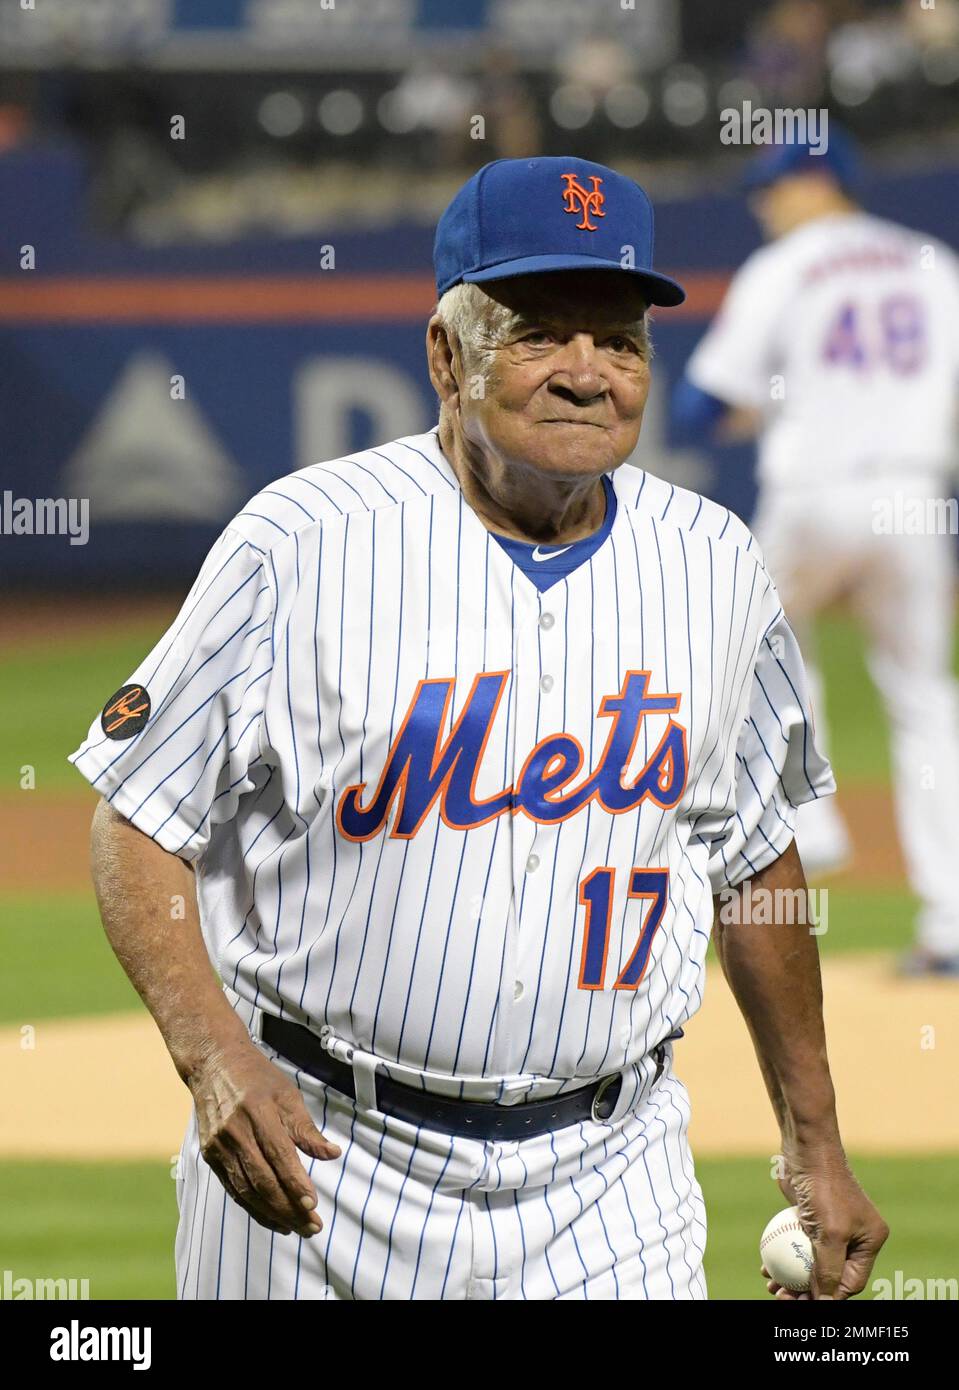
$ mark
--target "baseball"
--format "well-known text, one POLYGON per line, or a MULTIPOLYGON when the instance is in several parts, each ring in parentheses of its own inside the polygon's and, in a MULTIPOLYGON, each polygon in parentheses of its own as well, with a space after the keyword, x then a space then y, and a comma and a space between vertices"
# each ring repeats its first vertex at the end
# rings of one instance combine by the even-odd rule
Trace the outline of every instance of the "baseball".
POLYGON ((811 1243, 800 1222, 797 1207, 791 1206, 777 1213, 767 1224, 762 1235, 759 1248, 763 1263, 771 1279, 792 1292, 808 1291, 814 1257, 811 1243))

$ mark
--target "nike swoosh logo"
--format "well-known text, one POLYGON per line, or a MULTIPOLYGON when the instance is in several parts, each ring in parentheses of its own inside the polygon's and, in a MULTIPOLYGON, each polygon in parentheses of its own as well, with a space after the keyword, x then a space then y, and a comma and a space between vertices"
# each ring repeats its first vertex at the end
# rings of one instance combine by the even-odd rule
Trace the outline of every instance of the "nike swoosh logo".
POLYGON ((532 552, 532 559, 537 562, 555 558, 565 553, 572 546, 567 546, 557 550, 553 550, 546 553, 539 553, 540 547, 537 545, 532 552))

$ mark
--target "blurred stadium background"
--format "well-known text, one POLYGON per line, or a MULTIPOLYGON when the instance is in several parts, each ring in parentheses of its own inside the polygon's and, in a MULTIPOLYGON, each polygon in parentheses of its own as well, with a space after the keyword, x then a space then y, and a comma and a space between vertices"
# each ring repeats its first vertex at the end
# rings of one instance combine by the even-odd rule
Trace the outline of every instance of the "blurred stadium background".
MULTIPOLYGON (((656 384, 637 460, 645 467, 718 498, 749 518, 754 495, 751 448, 675 445, 663 403, 732 273, 759 240, 735 182, 751 151, 720 143, 720 111, 731 106, 825 107, 863 140, 869 163, 865 206, 956 244, 959 221, 959 4, 954 0, 724 0, 181 0, 0 0, 0 495, 90 499, 90 543, 72 547, 64 537, 0 536, 0 770, 0 1091, 0 1267, 26 1277, 89 1277, 93 1297, 171 1297, 175 1205, 170 1163, 180 1140, 185 1096, 102 937, 85 867, 91 793, 64 761, 97 709, 164 629, 222 523, 264 482, 307 463, 428 427, 436 416, 421 352, 425 320, 434 300, 429 261, 434 220, 457 186, 475 167, 500 156, 571 153, 610 163, 641 180, 656 203, 658 264, 689 286, 688 303, 655 323, 656 384)), ((854 868, 831 884, 824 954, 831 1045, 848 1145, 861 1177, 894 1229, 877 1274, 954 1278, 956 1235, 949 1227, 957 1169, 955 983, 893 983, 890 960, 910 939, 914 903, 905 884, 892 827, 885 734, 855 632, 839 612, 822 626, 837 772, 857 839, 854 868), (937 1046, 923 1047, 919 1030, 934 1025, 937 1046)), ((694 1100, 694 1148, 712 1219, 707 1265, 713 1298, 764 1297, 756 1255, 759 1231, 782 1202, 769 1178, 776 1138, 743 1028, 719 979, 676 1060, 694 1100)))

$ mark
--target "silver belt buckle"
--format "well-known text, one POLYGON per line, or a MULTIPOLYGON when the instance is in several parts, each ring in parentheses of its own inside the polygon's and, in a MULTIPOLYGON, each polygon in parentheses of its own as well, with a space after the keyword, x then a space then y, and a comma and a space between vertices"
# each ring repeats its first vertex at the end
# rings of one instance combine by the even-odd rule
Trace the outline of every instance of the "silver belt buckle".
POLYGON ((591 1106, 591 1120, 595 1123, 604 1123, 613 1109, 613 1105, 608 1106, 605 1113, 600 1113, 600 1105, 606 1093, 614 1083, 618 1081, 622 1082, 622 1073, 615 1073, 601 1081, 594 1095, 591 1106))

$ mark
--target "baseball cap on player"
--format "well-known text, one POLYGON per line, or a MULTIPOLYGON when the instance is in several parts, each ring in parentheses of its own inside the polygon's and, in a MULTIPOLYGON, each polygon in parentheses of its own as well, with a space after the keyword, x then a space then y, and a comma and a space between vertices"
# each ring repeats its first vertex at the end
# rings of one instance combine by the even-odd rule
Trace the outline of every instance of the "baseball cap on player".
POLYGON ((767 187, 787 175, 828 171, 845 191, 852 191, 859 183, 861 171, 858 149, 854 140, 833 122, 829 125, 827 138, 823 141, 812 142, 806 140, 773 145, 751 162, 743 176, 743 190, 748 193, 767 187))
POLYGON ((439 219, 433 249, 438 294, 461 282, 479 283, 534 273, 575 269, 614 270, 630 274, 640 282, 649 304, 675 307, 685 299, 685 290, 674 280, 652 269, 654 211, 645 191, 632 180, 603 165, 576 158, 545 157, 529 159, 501 159, 483 166, 457 193, 439 219))

